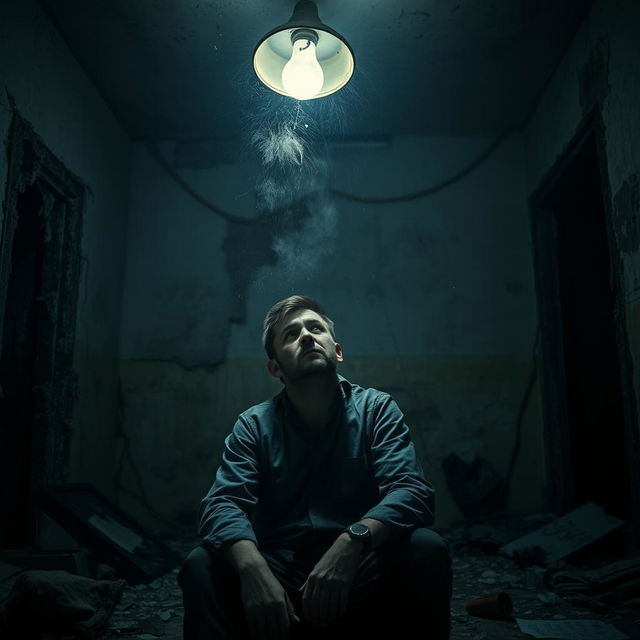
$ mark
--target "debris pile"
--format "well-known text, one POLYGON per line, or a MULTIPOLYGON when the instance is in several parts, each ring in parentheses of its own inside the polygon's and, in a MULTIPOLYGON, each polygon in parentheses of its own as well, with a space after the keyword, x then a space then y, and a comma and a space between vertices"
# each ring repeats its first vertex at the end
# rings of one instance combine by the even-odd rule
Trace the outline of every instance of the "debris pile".
POLYGON ((453 636, 462 640, 493 640, 531 637, 612 640, 616 638, 640 638, 640 554, 636 548, 620 542, 629 539, 630 525, 608 515, 595 505, 589 503, 561 517, 543 514, 526 518, 508 517, 461 525, 442 532, 453 547, 454 595, 452 606, 453 636))

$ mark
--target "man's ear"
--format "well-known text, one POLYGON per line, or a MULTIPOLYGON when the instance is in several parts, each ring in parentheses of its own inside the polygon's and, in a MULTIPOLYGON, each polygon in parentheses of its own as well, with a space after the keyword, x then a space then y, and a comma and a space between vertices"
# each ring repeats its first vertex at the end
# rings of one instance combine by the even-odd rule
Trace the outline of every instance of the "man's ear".
POLYGON ((280 367, 278 363, 275 359, 269 359, 267 362, 267 368, 271 376, 278 378, 281 378, 282 374, 280 367))
POLYGON ((344 357, 342 349, 342 347, 339 343, 335 343, 336 359, 337 362, 340 363, 344 361, 344 357))

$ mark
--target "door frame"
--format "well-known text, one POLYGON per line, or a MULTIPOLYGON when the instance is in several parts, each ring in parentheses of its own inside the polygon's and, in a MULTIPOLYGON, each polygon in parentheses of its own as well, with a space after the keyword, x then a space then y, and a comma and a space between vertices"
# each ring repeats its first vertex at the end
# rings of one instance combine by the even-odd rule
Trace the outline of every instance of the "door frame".
POLYGON ((39 314, 34 389, 33 424, 30 496, 35 486, 60 483, 67 479, 69 472, 69 456, 73 411, 77 396, 77 378, 73 368, 77 305, 81 264, 81 239, 86 187, 47 147, 14 106, 14 112, 7 139, 7 174, 3 209, 4 213, 0 241, 0 354, 2 349, 3 327, 11 267, 14 237, 19 220, 18 196, 29 187, 36 186, 42 195, 43 204, 39 213, 45 226, 44 259, 41 294, 43 311, 39 314))
POLYGON ((533 256, 541 345, 543 419, 548 462, 548 483, 553 489, 552 508, 559 513, 564 513, 575 506, 570 503, 573 494, 568 421, 568 412, 558 273, 553 212, 544 204, 588 138, 594 135, 598 158, 613 291, 613 308, 620 382, 629 478, 631 485, 631 509, 636 540, 640 542, 640 467, 633 462, 640 459, 640 433, 637 418, 638 412, 633 381, 633 370, 626 323, 623 264, 613 224, 613 211, 607 164, 605 128, 600 110, 596 109, 583 119, 571 141, 544 177, 529 199, 529 211, 533 248, 533 256))

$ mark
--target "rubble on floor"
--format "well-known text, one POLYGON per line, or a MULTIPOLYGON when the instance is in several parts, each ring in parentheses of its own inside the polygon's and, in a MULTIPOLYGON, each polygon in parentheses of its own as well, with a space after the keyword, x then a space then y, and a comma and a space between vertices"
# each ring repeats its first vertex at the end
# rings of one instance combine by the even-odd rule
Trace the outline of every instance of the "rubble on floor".
POLYGON ((631 530, 623 527, 585 548, 582 555, 578 552, 552 563, 547 561, 544 554, 531 549, 529 554, 511 557, 500 550, 508 538, 514 540, 553 518, 548 515, 528 519, 516 518, 497 519, 477 525, 458 526, 443 532, 452 547, 454 579, 452 639, 457 640, 512 640, 535 637, 522 631, 518 621, 584 621, 574 625, 570 635, 562 636, 577 640, 591 638, 610 640, 617 638, 640 639, 640 607, 637 600, 640 595, 640 555, 630 542, 631 530), (467 603, 501 593, 507 594, 513 606, 512 614, 504 619, 476 617, 469 614, 467 603), (611 630, 595 636, 580 628, 593 620, 611 630))
MULTIPOLYGON (((129 585, 125 588, 121 599, 113 613, 107 630, 99 639, 104 640, 113 640, 126 638, 128 640, 156 640, 161 637, 165 640, 182 640, 182 595, 176 578, 180 567, 176 566, 173 570, 146 584, 129 585)), ((182 559, 198 544, 195 532, 190 530, 183 530, 172 535, 165 536, 165 543, 177 552, 182 559)))
MULTIPOLYGON (((629 542, 631 535, 629 528, 621 527, 587 546, 582 551, 552 563, 534 549, 510 557, 500 550, 506 544, 553 520, 553 514, 544 514, 539 516, 502 518, 455 526, 439 532, 449 541, 452 554, 454 585, 452 605, 452 640, 520 640, 535 637, 523 632, 520 625, 527 621, 566 622, 563 626, 573 635, 558 636, 576 639, 612 640, 616 638, 640 639, 640 551, 629 542), (482 615, 482 610, 469 605, 475 601, 496 600, 502 594, 501 603, 508 602, 506 615, 482 615), (600 632, 599 636, 588 635, 586 628, 592 620, 608 631, 600 632)), ((179 566, 148 583, 125 585, 106 625, 99 635, 100 640, 182 640, 182 608, 181 593, 176 580, 179 566)), ((189 529, 166 533, 162 538, 183 559, 197 543, 195 532, 189 529)))

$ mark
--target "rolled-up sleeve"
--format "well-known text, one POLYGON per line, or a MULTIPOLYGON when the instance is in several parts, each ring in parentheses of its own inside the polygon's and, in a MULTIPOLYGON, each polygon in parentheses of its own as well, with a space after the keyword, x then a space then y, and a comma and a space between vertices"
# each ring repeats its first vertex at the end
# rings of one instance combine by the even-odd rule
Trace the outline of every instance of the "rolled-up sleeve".
POLYGON ((381 394, 376 399, 372 414, 371 443, 371 463, 379 489, 380 501, 362 517, 376 519, 387 525, 393 537, 418 526, 430 526, 434 520, 434 489, 426 479, 419 461, 403 414, 396 402, 387 394, 381 394))
POLYGON ((243 539, 251 540, 257 544, 257 540, 251 522, 252 517, 258 498, 259 461, 256 430, 249 420, 241 416, 225 440, 221 463, 217 471, 213 485, 200 504, 199 517, 199 533, 202 539, 216 550, 226 543, 243 539))

